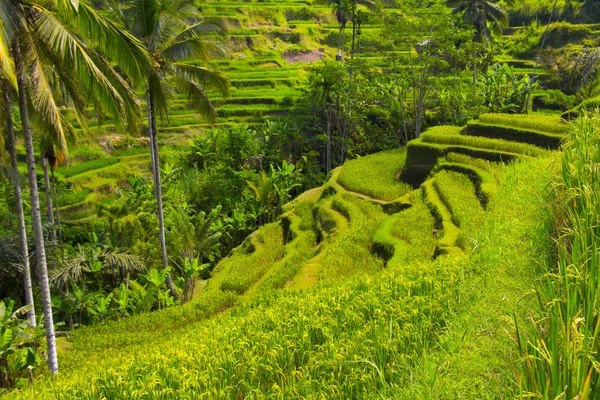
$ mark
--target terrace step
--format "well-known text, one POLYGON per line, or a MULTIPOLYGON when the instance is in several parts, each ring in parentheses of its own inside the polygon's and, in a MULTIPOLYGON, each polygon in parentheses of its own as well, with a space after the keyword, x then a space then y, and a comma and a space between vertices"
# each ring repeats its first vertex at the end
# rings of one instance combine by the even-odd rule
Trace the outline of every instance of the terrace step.
POLYGON ((564 139, 564 135, 515 127, 492 124, 488 124, 476 121, 470 121, 467 126, 461 133, 465 135, 507 140, 516 142, 525 143, 548 149, 557 149, 564 139))
POLYGON ((431 178, 422 185, 422 189, 423 199, 425 203, 429 208, 436 222, 436 229, 442 232, 442 236, 437 243, 434 258, 443 255, 459 255, 463 253, 458 244, 458 238, 459 228, 455 222, 455 219, 451 211, 441 198, 439 191, 435 184, 435 178, 431 178))

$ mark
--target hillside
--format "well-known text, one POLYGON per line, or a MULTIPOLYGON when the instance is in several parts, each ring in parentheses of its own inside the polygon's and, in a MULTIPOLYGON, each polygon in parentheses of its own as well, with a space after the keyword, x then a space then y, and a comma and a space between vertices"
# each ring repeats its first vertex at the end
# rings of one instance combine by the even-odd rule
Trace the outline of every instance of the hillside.
POLYGON ((426 0, 387 1, 355 0, 80 0, 0 2, 0 350, 0 399, 180 399, 322 398, 477 399, 520 398, 600 400, 600 319, 597 305, 600 283, 600 115, 600 3, 594 0, 426 0))
POLYGON ((496 398, 515 389, 508 382, 515 357, 505 331, 513 329, 504 316, 513 312, 525 319, 528 299, 521 299, 530 288, 536 266, 549 247, 548 212, 544 206, 557 147, 569 128, 557 118, 489 114, 463 128, 437 127, 406 147, 356 159, 335 170, 326 185, 303 194, 288 205, 280 221, 263 226, 217 266, 207 284, 184 306, 81 329, 60 342, 61 375, 53 385, 50 381, 34 385, 34 398, 163 397, 194 398, 204 393, 216 398, 245 398, 254 395, 351 398, 375 395, 418 398, 443 391, 448 397, 496 398), (416 188, 396 178, 417 171, 428 178, 416 188))

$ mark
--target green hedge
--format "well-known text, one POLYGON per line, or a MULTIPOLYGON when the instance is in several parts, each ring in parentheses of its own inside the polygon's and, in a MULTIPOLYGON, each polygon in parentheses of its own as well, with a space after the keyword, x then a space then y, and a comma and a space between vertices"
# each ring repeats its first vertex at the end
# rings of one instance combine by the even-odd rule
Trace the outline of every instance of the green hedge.
POLYGON ((464 136, 465 135, 490 138, 495 139, 500 139, 515 142, 525 143, 548 149, 557 149, 563 141, 564 136, 559 134, 555 134, 506 126, 487 124, 474 121, 470 121, 467 126, 463 131, 464 136))

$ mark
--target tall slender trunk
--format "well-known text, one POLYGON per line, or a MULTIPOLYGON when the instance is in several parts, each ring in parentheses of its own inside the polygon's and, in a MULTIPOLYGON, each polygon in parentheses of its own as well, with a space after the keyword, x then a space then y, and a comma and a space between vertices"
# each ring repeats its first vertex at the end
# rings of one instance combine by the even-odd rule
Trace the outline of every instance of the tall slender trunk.
MULTIPOLYGON (((162 194, 160 172, 160 167, 158 149, 158 144, 156 136, 156 116, 153 95, 149 89, 147 95, 148 130, 150 139, 150 147, 152 162, 152 168, 155 190, 155 194, 157 201, 159 225, 159 237, 161 248, 161 252, 163 268, 168 268, 168 260, 165 236, 164 219, 162 194)), ((180 297, 176 290, 170 273, 167 273, 166 283, 172 297, 177 300, 180 297)))
POLYGON ((54 214, 53 210, 51 192, 51 188, 48 167, 48 160, 43 153, 41 160, 43 169, 44 177, 44 187, 46 199, 47 216, 50 226, 50 240, 55 243, 56 240, 56 233, 54 223, 54 214))
POLYGON ((354 58, 355 47, 356 31, 356 0, 352 1, 352 33, 351 54, 351 60, 355 59, 354 58))
POLYGON ((327 121, 327 138, 326 159, 326 171, 328 175, 331 170, 331 121, 330 112, 328 108, 326 109, 327 121))
MULTIPOLYGON (((14 188, 15 192, 16 210, 18 221, 18 230, 23 260, 23 272, 24 292, 25 304, 31 306, 31 310, 26 314, 29 321, 29 326, 36 327, 36 320, 30 270, 30 265, 27 236, 25 225, 25 220, 23 208, 21 185, 15 181, 14 188)), ((15 134, 11 110, 11 101, 8 93, 9 87, 7 82, 3 80, 3 89, 5 106, 8 111, 6 115, 6 119, 10 154, 11 162, 11 166, 16 170, 18 166, 15 134)))
POLYGON ((476 103, 477 91, 477 51, 475 51, 473 55, 473 96, 472 103, 473 107, 476 103))
POLYGON ((44 321, 47 345, 48 366, 53 375, 58 372, 58 366, 51 300, 43 233, 40 209, 39 196, 36 175, 36 170, 34 150, 31 129, 28 112, 27 91, 24 76, 25 72, 18 43, 16 40, 13 46, 13 59, 17 73, 17 81, 19 93, 19 108, 25 140, 28 175, 31 199, 32 217, 32 225, 36 248, 36 256, 42 300, 42 305, 44 316, 44 321))
POLYGON ((338 52, 336 56, 336 61, 342 62, 343 60, 343 46, 344 48, 343 39, 343 30, 341 26, 340 27, 338 37, 338 52))
POLYGON ((56 180, 54 172, 54 166, 50 164, 51 179, 52 183, 52 187, 54 202, 54 207, 56 214, 56 219, 58 239, 60 241, 62 241, 62 234, 60 214, 59 205, 57 199, 56 180))

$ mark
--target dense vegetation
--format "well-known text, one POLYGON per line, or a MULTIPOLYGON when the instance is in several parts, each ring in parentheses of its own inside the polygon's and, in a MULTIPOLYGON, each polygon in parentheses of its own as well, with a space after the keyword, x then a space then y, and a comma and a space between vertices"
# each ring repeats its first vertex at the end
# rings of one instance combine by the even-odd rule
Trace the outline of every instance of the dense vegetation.
POLYGON ((600 58, 596 49, 600 9, 594 1, 543 1, 441 0, 390 2, 362 0, 236 2, 176 0, 8 0, 0 3, 0 156, 0 396, 11 398, 246 398, 250 397, 357 398, 597 398, 600 387, 598 370, 597 254, 597 173, 600 58))

